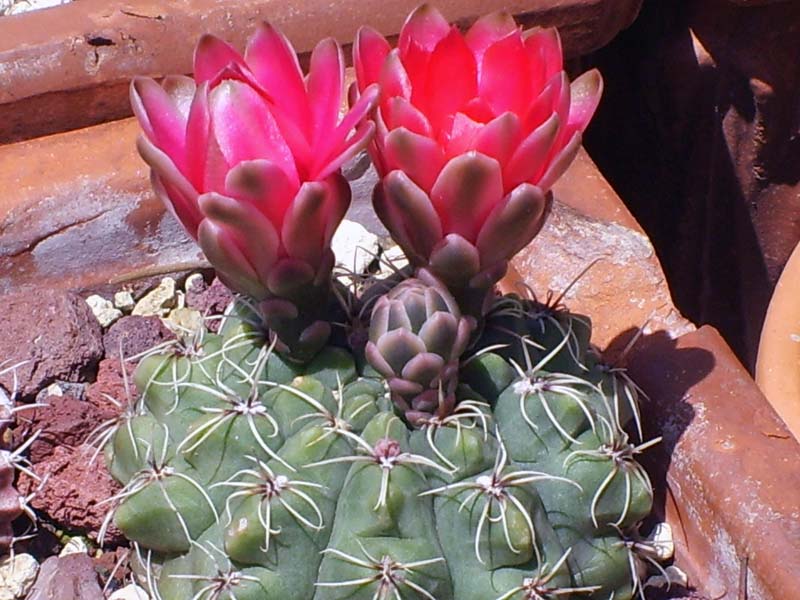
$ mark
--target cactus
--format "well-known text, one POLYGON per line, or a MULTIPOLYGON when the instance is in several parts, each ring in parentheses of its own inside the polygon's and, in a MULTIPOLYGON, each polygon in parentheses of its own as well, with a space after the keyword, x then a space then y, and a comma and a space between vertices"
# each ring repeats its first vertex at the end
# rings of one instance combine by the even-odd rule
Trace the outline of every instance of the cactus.
POLYGON ((440 600, 551 598, 627 599, 641 592, 641 578, 650 560, 634 529, 651 511, 652 487, 636 457, 654 442, 632 443, 625 429, 635 412, 614 397, 638 393, 617 371, 601 370, 589 344, 589 322, 565 312, 552 316, 543 305, 510 296, 497 299, 480 335, 462 355, 457 309, 445 289, 407 279, 375 305, 371 345, 385 350, 387 334, 395 346, 391 369, 408 374, 401 361, 412 362, 424 326, 447 328, 450 349, 446 386, 429 377, 425 393, 434 389, 440 401, 433 412, 412 411, 379 357, 360 369, 348 348, 328 346, 304 366, 278 355, 249 304, 239 299, 228 311, 218 334, 203 332, 185 341, 157 348, 140 361, 134 378, 143 398, 116 421, 104 452, 111 471, 125 486, 110 502, 109 518, 137 545, 136 568, 155 599, 243 599, 434 598, 440 600), (512 317, 517 331, 500 327, 507 343, 499 344, 496 326, 512 317), (540 328, 544 313, 557 320, 552 330, 540 328))
POLYGON ((199 243, 225 282, 241 294, 227 311, 217 334, 203 330, 141 356, 134 379, 142 397, 96 431, 110 471, 124 486, 109 502, 108 518, 135 544, 134 569, 155 600, 332 600, 346 599, 510 600, 626 600, 644 596, 642 578, 664 555, 637 531, 652 509, 653 487, 636 458, 658 440, 643 441, 637 388, 621 368, 605 364, 590 344, 592 322, 553 303, 496 294, 495 287, 513 256, 542 228, 552 197, 548 190, 573 159, 601 94, 602 80, 595 71, 568 83, 555 30, 522 33, 508 14, 481 17, 464 36, 433 8, 424 6, 411 13, 394 50, 373 30, 362 29, 353 47, 356 76, 351 113, 338 121, 344 62, 335 41, 322 41, 311 55, 309 76, 304 79, 288 41, 267 24, 257 31, 243 57, 217 38, 203 37, 195 54, 195 80, 134 80, 131 97, 144 131, 138 147, 152 169, 154 188, 199 243), (373 192, 376 212, 409 259, 410 267, 379 283, 355 274, 352 287, 334 279, 331 237, 351 197, 339 166, 367 144, 381 179, 373 192))

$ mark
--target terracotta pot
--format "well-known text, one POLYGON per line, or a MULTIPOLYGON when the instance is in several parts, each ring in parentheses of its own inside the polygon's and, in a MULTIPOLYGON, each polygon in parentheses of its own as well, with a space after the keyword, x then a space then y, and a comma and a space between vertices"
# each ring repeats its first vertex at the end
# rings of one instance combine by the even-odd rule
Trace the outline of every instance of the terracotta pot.
POLYGON ((800 439, 800 244, 798 244, 787 263, 779 279, 770 302, 760 340, 756 370, 756 381, 767 398, 797 439, 800 439))
MULTIPOLYGON (((356 4, 347 0, 235 0, 192 0, 180 2, 133 2, 122 0, 80 0, 66 5, 0 19, 0 71, 3 83, 0 93, 0 144, 21 140, 129 116, 128 81, 133 75, 144 74, 156 77, 171 73, 189 73, 192 68, 192 46, 175 40, 192 40, 209 31, 242 48, 255 23, 267 19, 280 26, 300 52, 308 52, 319 39, 330 36, 349 43, 360 24, 369 24, 388 36, 397 33, 407 15, 421 0, 362 0, 356 4)), ((633 21, 643 0, 437 0, 436 4, 449 19, 464 26, 486 12, 502 8, 514 14, 525 25, 559 26, 567 57, 580 56, 605 44, 633 21)))

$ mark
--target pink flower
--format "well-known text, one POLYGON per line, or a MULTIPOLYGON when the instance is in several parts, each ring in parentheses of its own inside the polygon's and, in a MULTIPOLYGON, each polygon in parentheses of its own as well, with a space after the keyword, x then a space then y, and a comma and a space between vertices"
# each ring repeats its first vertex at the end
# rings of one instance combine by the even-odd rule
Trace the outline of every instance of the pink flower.
POLYGON ((224 41, 209 35, 200 39, 194 55, 194 80, 179 76, 167 77, 161 85, 148 78, 135 78, 131 88, 131 104, 144 132, 137 143, 142 157, 150 165, 153 188, 200 245, 226 284, 257 299, 285 295, 285 287, 324 281, 334 263, 329 241, 349 206, 350 190, 339 171, 342 164, 368 144, 374 125, 364 119, 377 100, 377 86, 367 87, 349 113, 341 119, 339 113, 343 93, 344 65, 340 47, 332 38, 320 42, 312 53, 309 74, 304 78, 294 50, 286 38, 268 24, 261 25, 249 42, 244 57, 224 41), (281 275, 288 270, 294 274, 291 282, 281 275))
POLYGON ((435 9, 425 4, 411 14, 401 31, 395 50, 376 31, 362 27, 354 44, 354 58, 359 92, 364 95, 376 81, 381 85, 381 99, 374 117, 377 128, 371 154, 383 181, 375 193, 376 211, 414 264, 421 266, 439 262, 439 276, 449 276, 451 288, 482 273, 495 281, 511 256, 527 245, 541 227, 549 205, 548 190, 571 163, 580 146, 582 134, 597 107, 603 83, 598 71, 587 72, 570 84, 564 71, 559 37, 555 29, 535 29, 524 33, 507 13, 495 13, 479 19, 464 36, 435 9))

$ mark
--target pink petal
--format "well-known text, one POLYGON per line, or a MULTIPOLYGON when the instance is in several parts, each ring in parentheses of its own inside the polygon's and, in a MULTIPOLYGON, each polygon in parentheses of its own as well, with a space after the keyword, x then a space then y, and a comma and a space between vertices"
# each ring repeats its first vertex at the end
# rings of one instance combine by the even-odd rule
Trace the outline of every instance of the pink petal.
POLYGON ((197 87, 194 81, 189 77, 181 75, 168 75, 162 80, 161 85, 164 90, 172 100, 179 113, 186 119, 188 115, 197 87))
POLYGON ((273 105, 271 111, 281 133, 293 156, 298 173, 303 179, 307 179, 313 161, 314 155, 305 130, 305 123, 299 123, 295 121, 282 112, 279 108, 273 105))
POLYGON ((563 56, 559 34, 555 28, 535 28, 524 33, 526 37, 525 46, 530 58, 533 94, 537 95, 544 85, 557 73, 563 70, 563 56))
POLYGON ((307 83, 308 95, 308 100, 311 112, 311 134, 310 138, 312 147, 317 145, 328 137, 333 131, 338 121, 340 107, 342 100, 344 80, 344 62, 341 49, 335 40, 329 38, 317 44, 312 53, 307 83))
POLYGON ((511 258, 532 240, 544 224, 548 201, 541 189, 525 182, 514 189, 499 203, 488 217, 478 236, 476 246, 481 257, 481 267, 486 268, 494 264, 511 258))
POLYGON ((219 226, 223 226, 235 241, 242 254, 247 260, 248 266, 254 270, 260 282, 266 282, 271 268, 278 258, 279 240, 275 227, 262 213, 249 203, 240 202, 232 198, 214 193, 208 193, 199 197, 199 206, 209 221, 219 226))
MULTIPOLYGON (((260 95, 270 108, 273 117, 277 123, 281 133, 294 155, 297 167, 301 171, 305 173, 311 160, 311 147, 308 139, 310 124, 307 110, 304 117, 298 121, 297 116, 291 112, 287 113, 284 105, 279 106, 272 94, 267 91, 248 68, 235 64, 231 64, 222 69, 214 78, 208 81, 209 88, 213 89, 225 80, 239 81, 249 86, 260 95)), ((297 110, 296 106, 289 110, 297 110)), ((307 108, 305 101, 303 106, 307 108)))
POLYGON ((208 141, 211 121, 208 103, 208 82, 203 82, 197 89, 188 116, 186 128, 186 150, 187 156, 186 175, 197 189, 205 191, 222 188, 214 187, 206 187, 205 183, 206 171, 206 162, 208 158, 208 141))
POLYGON ((268 293, 266 286, 261 282, 255 270, 242 251, 233 234, 225 227, 206 219, 200 225, 198 232, 198 242, 205 255, 217 270, 218 274, 225 284, 233 289, 257 299, 263 299, 268 293))
POLYGON ((213 134, 228 165, 232 167, 243 161, 257 159, 266 159, 279 166, 294 183, 298 184, 298 177, 293 156, 263 98, 252 87, 237 81, 223 81, 220 85, 213 89, 209 98, 213 134))
POLYGON ((394 235, 396 229, 401 232, 400 237, 412 250, 413 254, 425 258, 429 257, 435 245, 441 240, 443 233, 440 219, 434 208, 428 195, 403 172, 398 170, 390 172, 383 182, 383 196, 374 198, 389 205, 389 210, 382 211, 389 218, 383 222, 394 235))
POLYGON ((444 153, 438 144, 430 138, 413 133, 403 128, 399 128, 388 133, 385 140, 384 156, 388 170, 401 169, 418 185, 424 190, 430 190, 444 164, 444 153))
POLYGON ((374 166, 380 177, 384 176, 389 172, 385 157, 385 140, 388 134, 388 130, 381 115, 381 110, 375 112, 373 120, 375 127, 374 135, 372 141, 367 148, 374 166))
POLYGON ((328 203, 328 187, 322 182, 305 182, 301 187, 285 216, 281 232, 281 240, 288 255, 308 263, 313 266, 320 261, 324 248, 324 238, 327 222, 326 208, 328 203))
POLYGON ((564 78, 562 74, 558 74, 549 81, 539 95, 534 100, 531 104, 527 112, 523 121, 523 130, 529 132, 539 126, 553 114, 555 113, 559 100, 562 96, 562 86, 564 82, 564 78))
POLYGON ((215 191, 218 192, 224 192, 226 188, 225 181, 227 175, 229 171, 229 166, 227 161, 220 148, 218 141, 214 135, 208 135, 206 147, 202 150, 206 153, 205 162, 205 171, 203 175, 203 184, 200 189, 205 192, 215 191))
POLYGON ((484 126, 477 136, 474 148, 478 151, 497 160, 501 166, 506 166, 513 153, 519 144, 522 136, 520 121, 517 115, 510 112, 505 112, 484 126))
POLYGON ((281 168, 267 160, 259 159, 250 161, 243 161, 231 169, 227 175, 225 182, 225 188, 228 195, 247 202, 256 208, 280 231, 285 213, 294 198, 297 188, 289 179, 281 168))
POLYGON ((480 18, 471 26, 465 36, 465 40, 476 58, 476 62, 480 65, 484 53, 486 49, 496 42, 506 37, 515 33, 519 34, 519 28, 510 14, 505 11, 496 11, 480 18))
POLYGON ((554 114, 547 121, 536 129, 522 142, 514 153, 507 165, 504 173, 505 189, 509 190, 524 182, 537 183, 548 164, 547 158, 552 155, 553 145, 559 133, 561 120, 554 114))
POLYGON ((553 159, 548 162, 548 166, 546 171, 542 176, 538 184, 543 191, 547 191, 561 177, 571 164, 576 156, 581 146, 582 136, 581 131, 576 131, 569 140, 567 144, 557 153, 553 159))
POLYGON ((487 101, 479 96, 470 100, 461 111, 462 112, 473 120, 484 123, 488 123, 496 116, 487 101))
POLYGON ((571 99, 571 90, 569 80, 565 72, 563 71, 553 77, 557 78, 561 77, 560 89, 560 93, 555 100, 555 111, 558 115, 562 123, 568 123, 571 99))
POLYGON ((165 184, 154 170, 150 170, 150 183, 156 196, 164 205, 171 214, 184 228, 191 237, 196 240, 197 236, 197 229, 202 219, 202 215, 196 208, 196 196, 191 199, 184 197, 181 192, 174 186, 169 184, 165 184))
POLYGON ((207 34, 200 38, 194 52, 194 78, 198 84, 214 79, 225 67, 234 64, 246 69, 245 61, 238 52, 228 43, 213 35, 207 34))
POLYGON ((368 146, 374 135, 375 127, 374 123, 368 121, 361 123, 352 136, 346 140, 346 143, 340 147, 340 153, 327 157, 325 162, 321 163, 317 169, 311 173, 313 175, 312 179, 317 180, 325 179, 340 169, 342 165, 354 157, 368 146))
POLYGON ((150 78, 137 77, 132 80, 130 91, 132 107, 146 136, 160 149, 167 154, 178 167, 183 171, 186 161, 185 150, 186 116, 179 110, 174 101, 160 85, 150 78))
POLYGON ((431 50, 425 48, 414 40, 411 40, 404 52, 400 54, 404 68, 408 75, 413 90, 418 94, 423 93, 426 88, 429 74, 428 70, 432 53, 431 50))
POLYGON ((364 26, 358 30, 353 46, 353 61, 355 69, 359 92, 363 92, 366 87, 379 81, 383 64, 391 48, 385 38, 372 28, 364 26))
POLYGON ((459 112, 452 116, 451 124, 445 130, 444 135, 440 136, 445 150, 445 160, 474 149, 477 137, 483 128, 484 124, 473 120, 459 112))
POLYGON ((317 158, 309 172, 308 179, 323 179, 339 168, 344 162, 365 148, 371 140, 375 127, 371 124, 366 128, 361 126, 365 121, 367 114, 373 110, 379 98, 379 87, 376 83, 366 89, 321 147, 316 150, 317 158), (355 128, 355 133, 351 134, 355 128))
POLYGON ((412 90, 411 83, 404 67, 400 60, 397 48, 389 53, 384 63, 381 71, 379 80, 382 98, 381 103, 381 109, 385 115, 389 115, 388 99, 396 96, 400 96, 407 99, 411 98, 412 90))
POLYGON ((401 29, 397 46, 404 60, 406 52, 412 41, 428 52, 432 52, 439 42, 449 34, 450 27, 447 21, 438 10, 429 4, 423 4, 413 11, 409 16, 401 29))
POLYGON ((152 179, 157 180, 156 190, 159 196, 176 216, 192 237, 196 238, 198 226, 203 218, 197 206, 197 191, 179 170, 175 164, 168 155, 158 148, 146 137, 146 136, 142 135, 137 138, 137 148, 142 158, 152 170, 152 179))
POLYGON ((567 137, 570 138, 575 131, 584 131, 595 112, 602 96, 603 80, 598 70, 594 69, 581 75, 571 85, 571 100, 567 130, 567 137))
POLYGON ((450 32, 436 47, 430 59, 426 89, 419 102, 413 97, 412 102, 422 109, 428 117, 434 130, 438 131, 442 126, 447 116, 454 114, 467 104, 469 100, 477 95, 477 67, 473 56, 457 28, 452 28, 450 32))
POLYGON ((309 115, 308 101, 302 72, 295 52, 288 39, 269 24, 263 22, 249 42, 245 54, 245 59, 255 78, 268 92, 282 113, 308 135, 309 115))
POLYGON ((233 63, 223 67, 214 77, 202 83, 208 83, 209 89, 212 89, 224 81, 228 80, 241 82, 251 87, 256 91, 268 102, 273 102, 272 98, 263 87, 255 78, 251 71, 245 66, 233 63))
POLYGON ((442 170, 431 191, 431 199, 442 222, 443 231, 447 234, 456 233, 468 241, 474 242, 486 218, 493 208, 503 197, 503 180, 499 163, 493 159, 473 151, 450 160, 442 170))
POLYGON ((429 137, 433 134, 430 124, 424 114, 411 104, 407 99, 400 96, 396 96, 388 100, 388 115, 389 127, 392 129, 403 127, 415 133, 429 137))
POLYGON ((495 115, 510 111, 520 114, 527 108, 530 103, 531 94, 530 67, 528 58, 520 35, 510 35, 489 46, 483 56, 480 71, 479 93, 491 106, 495 115))

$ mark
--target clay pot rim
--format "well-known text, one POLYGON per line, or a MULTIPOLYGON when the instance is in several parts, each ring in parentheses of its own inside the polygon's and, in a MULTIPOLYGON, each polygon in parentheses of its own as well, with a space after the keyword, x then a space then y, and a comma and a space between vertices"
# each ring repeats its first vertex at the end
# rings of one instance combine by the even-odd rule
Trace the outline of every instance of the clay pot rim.
POLYGON ((800 243, 798 243, 786 264, 776 286, 767 311, 760 339, 755 374, 756 382, 775 410, 783 420, 796 439, 800 440, 800 336, 800 264, 800 243))

